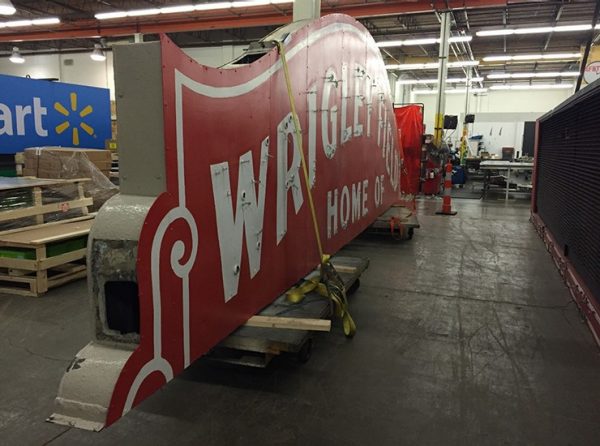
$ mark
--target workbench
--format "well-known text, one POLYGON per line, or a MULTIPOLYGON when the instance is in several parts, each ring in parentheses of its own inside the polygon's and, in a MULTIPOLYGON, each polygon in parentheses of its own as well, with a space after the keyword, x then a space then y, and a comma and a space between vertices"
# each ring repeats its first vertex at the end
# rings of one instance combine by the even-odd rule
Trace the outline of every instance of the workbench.
POLYGON ((532 172, 535 164, 531 162, 515 162, 500 160, 487 160, 480 163, 480 169, 486 171, 486 175, 484 183, 483 194, 484 199, 489 186, 489 180, 491 171, 506 171, 507 173, 505 179, 506 184, 505 193, 505 201, 508 201, 510 189, 510 179, 512 171, 527 171, 532 172))

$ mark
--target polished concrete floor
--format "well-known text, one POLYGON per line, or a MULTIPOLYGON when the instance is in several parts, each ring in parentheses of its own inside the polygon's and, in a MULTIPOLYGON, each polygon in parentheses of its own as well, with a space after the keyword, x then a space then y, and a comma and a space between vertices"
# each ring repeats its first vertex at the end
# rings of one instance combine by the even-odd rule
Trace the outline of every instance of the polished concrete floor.
POLYGON ((345 340, 338 323, 332 333, 317 336, 312 359, 302 366, 290 358, 278 358, 265 370, 217 366, 200 361, 111 427, 98 434, 46 423, 61 376, 73 356, 91 337, 84 281, 63 287, 38 300, 0 295, 0 445, 11 445, 359 445, 600 445, 600 354, 543 245, 528 222, 527 206, 456 199, 457 217, 434 216, 436 201, 421 201, 419 215, 422 226, 412 241, 398 243, 388 239, 359 238, 344 250, 344 254, 369 257, 372 263, 350 305, 359 330, 352 341, 345 340))

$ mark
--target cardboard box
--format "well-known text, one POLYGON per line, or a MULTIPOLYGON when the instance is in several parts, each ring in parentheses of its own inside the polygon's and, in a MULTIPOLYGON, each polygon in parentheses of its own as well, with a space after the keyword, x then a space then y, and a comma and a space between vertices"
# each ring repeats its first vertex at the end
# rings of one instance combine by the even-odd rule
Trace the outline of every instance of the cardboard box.
POLYGON ((51 147, 45 147, 41 148, 33 148, 25 149, 25 156, 34 157, 39 156, 43 157, 47 156, 68 157, 78 153, 84 153, 90 161, 107 161, 111 160, 111 153, 109 150, 99 149, 85 149, 73 148, 51 147))

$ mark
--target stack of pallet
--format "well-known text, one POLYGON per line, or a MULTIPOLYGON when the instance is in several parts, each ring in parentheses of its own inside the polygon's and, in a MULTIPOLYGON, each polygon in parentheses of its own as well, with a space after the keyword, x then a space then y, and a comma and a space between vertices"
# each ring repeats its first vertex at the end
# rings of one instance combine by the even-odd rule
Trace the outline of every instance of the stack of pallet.
POLYGON ((0 178, 0 251, 0 292, 33 296, 41 296, 50 288, 87 276, 85 263, 87 239, 93 220, 93 215, 88 213, 88 206, 92 206, 93 200, 85 196, 83 185, 88 179, 57 180, 18 178, 0 178))

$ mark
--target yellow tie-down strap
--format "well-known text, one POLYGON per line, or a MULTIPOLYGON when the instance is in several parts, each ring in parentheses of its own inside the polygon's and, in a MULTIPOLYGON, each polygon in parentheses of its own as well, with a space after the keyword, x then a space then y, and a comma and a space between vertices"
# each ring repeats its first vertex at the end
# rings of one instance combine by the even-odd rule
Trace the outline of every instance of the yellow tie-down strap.
POLYGON ((293 289, 286 294, 291 302, 300 302, 306 293, 315 290, 323 296, 331 299, 334 304, 337 316, 342 318, 344 334, 348 337, 352 337, 356 332, 356 326, 349 312, 347 298, 344 283, 330 261, 330 256, 323 253, 322 245, 317 217, 309 179, 308 170, 303 149, 301 127, 296 109, 291 80, 283 43, 279 41, 275 41, 282 63, 290 107, 295 129, 294 134, 301 158, 301 164, 316 241, 320 257, 320 280, 308 280, 300 286, 293 289))
POLYGON ((356 325, 349 312, 347 297, 344 285, 339 275, 328 259, 326 262, 321 264, 320 272, 307 277, 302 284, 289 290, 286 294, 288 301, 294 303, 300 303, 308 293, 315 292, 324 297, 328 298, 333 302, 336 316, 341 318, 342 320, 344 334, 348 337, 353 337, 356 332, 356 325))

